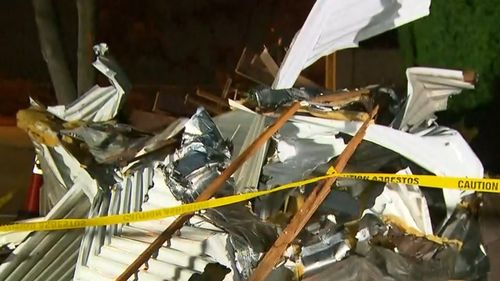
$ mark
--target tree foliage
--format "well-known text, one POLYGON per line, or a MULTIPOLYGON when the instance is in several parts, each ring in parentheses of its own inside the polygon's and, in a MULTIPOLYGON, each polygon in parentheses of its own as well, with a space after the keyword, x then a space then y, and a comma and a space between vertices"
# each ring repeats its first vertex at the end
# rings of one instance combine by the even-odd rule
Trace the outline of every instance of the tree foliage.
POLYGON ((455 112, 472 109, 489 102, 493 97, 495 89, 495 82, 500 79, 500 0, 432 0, 431 15, 415 22, 399 30, 400 44, 408 66, 413 65, 460 69, 472 69, 479 75, 479 82, 475 91, 469 91, 450 99, 449 109, 455 112))

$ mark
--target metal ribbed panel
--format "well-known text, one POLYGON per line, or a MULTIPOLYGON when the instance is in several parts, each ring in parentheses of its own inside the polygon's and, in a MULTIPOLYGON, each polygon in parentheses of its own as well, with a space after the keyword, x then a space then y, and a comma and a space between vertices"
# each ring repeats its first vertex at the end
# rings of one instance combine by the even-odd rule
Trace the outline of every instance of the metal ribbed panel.
MULTIPOLYGON (((80 247, 80 242, 84 232, 83 230, 72 230, 68 231, 34 232, 28 236, 0 266, 0 280, 11 281, 52 280, 71 280, 77 259, 77 253, 80 247), (47 278, 41 278, 47 276, 47 278)), ((45 219, 62 218, 68 217, 77 218, 87 217, 90 204, 87 198, 79 186, 75 186, 60 200, 64 202, 58 202, 45 219)))
MULTIPOLYGON (((159 220, 140 222, 120 226, 117 232, 108 227, 106 232, 92 231, 88 229, 80 250, 81 251, 74 280, 105 280, 114 279, 147 248, 150 244, 175 218, 171 217, 159 220), (105 236, 108 237, 103 240, 99 239, 105 236)), ((215 235, 223 235, 221 231, 212 225, 202 222, 199 217, 194 217, 191 225, 184 226, 171 240, 169 244, 160 248, 156 256, 148 261, 148 267, 144 266, 137 274, 138 280, 189 280, 194 273, 202 273, 208 263, 212 263, 216 261, 207 254, 207 245, 209 238, 215 235)), ((145 211, 180 204, 172 195, 165 182, 161 169, 150 166, 138 170, 125 177, 109 196, 110 200, 109 206, 100 206, 106 209, 108 213, 117 214, 140 210, 145 211)))

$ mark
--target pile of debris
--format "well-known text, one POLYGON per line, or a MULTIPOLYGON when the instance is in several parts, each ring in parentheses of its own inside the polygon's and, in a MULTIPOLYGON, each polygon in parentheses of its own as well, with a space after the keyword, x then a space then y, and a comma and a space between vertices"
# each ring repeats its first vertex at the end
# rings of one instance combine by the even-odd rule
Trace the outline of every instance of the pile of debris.
MULTIPOLYGON (((408 92, 405 97, 386 87, 374 86, 354 90, 332 91, 315 88, 256 87, 248 92, 243 100, 229 102, 231 110, 212 118, 202 107, 190 118, 179 118, 161 131, 152 135, 115 120, 130 84, 116 63, 106 55, 106 45, 102 44, 95 47, 97 58, 93 65, 112 83, 107 87, 96 86, 70 105, 46 107, 32 100, 31 108, 18 112, 18 126, 25 130, 33 140, 44 178, 40 199, 42 217, 30 221, 72 218, 89 218, 153 210, 218 197, 272 189, 284 184, 326 174, 333 165, 340 172, 374 172, 483 178, 483 166, 459 132, 436 124, 434 112, 446 109, 448 96, 474 87, 474 76, 460 71, 426 68, 408 68, 408 92)), ((481 243, 477 218, 480 196, 472 192, 421 187, 414 183, 385 183, 343 178, 331 178, 317 184, 309 184, 238 203, 162 219, 56 231, 13 232, 0 234, 0 244, 9 255, 0 265, 0 280, 143 280, 482 280, 490 267, 481 243)), ((308 20, 294 42, 303 41, 309 25, 319 24, 308 20)), ((318 1, 310 16, 323 11, 329 1, 318 1)), ((276 79, 296 80, 280 69, 276 79)), ((291 50, 284 64, 290 60, 295 51, 291 50)))

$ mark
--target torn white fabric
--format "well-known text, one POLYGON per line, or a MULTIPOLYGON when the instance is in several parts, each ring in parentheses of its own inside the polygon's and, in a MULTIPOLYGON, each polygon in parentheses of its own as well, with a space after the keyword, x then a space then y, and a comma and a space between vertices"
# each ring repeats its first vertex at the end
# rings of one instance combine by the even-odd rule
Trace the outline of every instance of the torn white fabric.
POLYGON ((321 57, 342 49, 357 47, 359 42, 425 16, 429 14, 430 0, 361 0, 353 1, 331 0, 317 0, 300 31, 296 35, 277 74, 273 84, 274 89, 291 88, 302 70, 313 63, 321 57))
POLYGON ((87 122, 104 122, 113 119, 116 115, 123 101, 125 93, 130 90, 131 85, 121 69, 113 60, 105 56, 106 47, 105 43, 94 47, 94 49, 98 55, 97 60, 92 64, 95 68, 109 79, 111 86, 103 87, 96 85, 79 98, 69 105, 48 106, 47 111, 68 122, 78 121, 87 122))
POLYGON ((407 98, 406 107, 399 127, 401 130, 413 132, 421 125, 426 125, 432 122, 436 119, 435 112, 442 111, 447 109, 447 103, 449 96, 458 94, 464 89, 474 89, 474 85, 468 82, 464 81, 464 76, 462 71, 444 69, 420 67, 408 68, 406 72, 408 83, 407 98))

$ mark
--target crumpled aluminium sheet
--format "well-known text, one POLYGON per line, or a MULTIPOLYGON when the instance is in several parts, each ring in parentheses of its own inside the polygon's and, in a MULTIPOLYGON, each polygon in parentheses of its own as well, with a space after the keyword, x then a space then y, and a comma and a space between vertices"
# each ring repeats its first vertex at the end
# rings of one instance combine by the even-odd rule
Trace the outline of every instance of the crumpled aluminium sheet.
MULTIPOLYGON (((134 259, 138 257, 154 238, 164 230, 174 219, 172 216, 156 220, 86 228, 82 241, 79 245, 78 259, 73 280, 102 280, 115 279, 134 259)), ((177 231, 168 244, 160 248, 153 258, 149 260, 147 269, 141 268, 136 275, 137 280, 194 280, 203 270, 207 264, 217 262, 231 269, 231 263, 226 252, 227 240, 228 235, 199 216, 193 216, 188 223, 177 231)), ((116 183, 112 189, 100 191, 92 203, 89 217, 125 214, 130 212, 145 211, 174 206, 181 204, 171 193, 166 184, 161 161, 151 161, 142 158, 136 166, 126 172, 122 169, 116 171, 116 183)), ((224 280, 237 280, 233 271, 226 276, 224 280)), ((168 152, 158 151, 160 155, 168 152)))
MULTIPOLYGON (((255 114, 241 110, 234 110, 214 117, 214 122, 220 130, 224 138, 229 139, 233 147, 232 158, 235 159, 248 148, 257 137, 265 130, 270 118, 259 114, 255 114)), ((239 167, 232 177, 235 182, 236 193, 244 193, 257 190, 261 170, 268 147, 268 142, 266 142, 246 161, 239 167)))
MULTIPOLYGON (((385 184, 380 182, 368 181, 345 178, 338 178, 335 183, 335 187, 320 206, 318 211, 323 214, 334 214, 337 223, 343 223, 358 219, 362 214, 364 210, 373 206, 377 197, 381 194, 384 188, 385 184)), ((396 172, 409 164, 403 162, 403 158, 395 152, 368 141, 362 141, 348 162, 344 170, 346 172, 366 172, 387 171, 396 172)), ((328 165, 323 165, 318 168, 314 175, 324 175, 331 164, 331 161, 328 165)), ((306 188, 307 193, 311 190, 306 188)))
POLYGON ((33 143, 40 162, 40 166, 43 171, 43 184, 40 193, 40 214, 47 214, 50 209, 59 201, 72 185, 73 181, 70 175, 70 170, 62 160, 64 157, 63 155, 67 153, 62 146, 50 147, 41 144, 33 143))
POLYGON ((263 173, 267 178, 265 185, 267 189, 293 181, 302 179, 312 172, 318 166, 327 162, 341 153, 346 145, 341 137, 336 137, 338 131, 331 129, 301 122, 287 122, 272 139, 277 143, 275 158, 263 167, 263 173))
MULTIPOLYGON (((408 234, 405 229, 389 220, 385 222, 376 215, 365 212, 362 218, 354 224, 350 224, 349 231, 356 229, 355 238, 355 248, 348 252, 348 256, 341 261, 327 263, 332 257, 321 260, 322 263, 308 264, 304 261, 304 280, 447 280, 485 280, 489 269, 488 261, 481 243, 477 219, 473 213, 474 195, 465 198, 464 205, 457 208, 450 219, 437 232, 439 237, 447 239, 440 243, 420 235, 408 234), (454 239, 462 242, 461 246, 454 242, 446 242, 454 239)), ((343 228, 337 224, 337 231, 332 234, 342 238, 343 228)), ((327 254, 332 255, 339 253, 333 247, 327 254)), ((321 253, 317 251, 316 256, 321 253)))
MULTIPOLYGON (((0 280, 36 280, 36 278, 41 278, 38 280, 70 280, 73 272, 76 261, 76 256, 74 253, 78 251, 79 244, 83 235, 83 230, 79 229, 52 231, 20 232, 18 234, 26 238, 9 256, 0 266, 0 280)), ((83 183, 78 181, 61 199, 42 220, 60 219, 67 218, 87 218, 90 203, 87 197, 82 191, 83 183)))
MULTIPOLYGON (((230 143, 223 139, 221 134, 213 121, 205 110, 200 108, 185 125, 185 129, 182 137, 181 146, 172 156, 165 159, 165 165, 164 170, 168 186, 175 197, 184 202, 193 202, 196 198, 212 180, 216 178, 220 173, 230 162, 231 154, 230 143)), ((221 194, 234 194, 234 184, 231 180, 226 182, 225 186, 218 192, 221 194)))
POLYGON ((472 210, 474 204, 478 204, 475 193, 464 198, 464 204, 457 207, 450 218, 437 232, 439 236, 451 239, 456 239, 464 242, 463 246, 457 257, 453 270, 453 279, 462 280, 486 280, 490 267, 489 261, 482 243, 478 217, 472 210))
POLYGON ((385 275, 384 272, 365 258, 357 256, 351 256, 341 261, 336 263, 322 271, 306 276, 303 280, 308 281, 338 280, 341 281, 357 281, 361 280, 366 281, 397 281, 393 278, 385 275))
POLYGON ((137 154, 136 157, 138 157, 158 149, 164 145, 170 140, 184 129, 185 125, 190 119, 184 118, 179 118, 173 122, 163 130, 146 141, 141 149, 137 154))
POLYGON ((296 35, 276 76, 273 85, 273 89, 286 89, 293 86, 301 71, 321 57, 342 49, 356 47, 359 42, 425 16, 429 14, 430 0, 363 0, 353 1, 331 0, 317 0, 302 27, 296 35))
POLYGON ((372 214, 367 214, 357 223, 358 231, 355 236, 357 241, 356 246, 344 260, 320 266, 316 266, 315 270, 309 270, 306 265, 304 280, 423 280, 448 280, 453 278, 453 266, 458 252, 456 247, 437 243, 422 237, 418 237, 407 234, 395 227, 384 223, 381 219, 372 214))
POLYGON ((347 234, 345 230, 332 223, 327 223, 326 226, 314 228, 315 224, 310 225, 301 235, 301 252, 300 254, 302 263, 304 266, 304 274, 309 275, 325 267, 343 259, 348 255, 351 250, 351 244, 348 239, 347 234))
MULTIPOLYGON (((376 216, 372 214, 367 214, 355 224, 358 231, 355 236, 354 249, 348 242, 348 237, 354 228, 353 224, 348 229, 343 225, 330 226, 331 230, 312 238, 320 242, 310 245, 307 239, 303 240, 305 244, 302 249, 302 262, 304 266, 304 280, 428 280, 426 279, 412 279, 419 271, 413 269, 421 267, 423 262, 416 260, 416 254, 411 252, 404 254, 394 252, 390 247, 398 248, 403 243, 391 245, 393 239, 390 232, 392 229, 376 216), (314 258, 312 264, 310 256, 314 258)), ((398 242, 404 239, 408 240, 410 245, 416 246, 418 250, 423 249, 433 254, 442 247, 434 242, 421 238, 403 235, 398 242), (421 245, 428 246, 423 248, 421 245)), ((448 276, 446 268, 440 276, 448 276)), ((434 266, 435 272, 440 270, 434 266)))
MULTIPOLYGON (((326 163, 343 151, 345 144, 342 138, 336 138, 337 131, 322 127, 298 122, 287 122, 272 139, 277 143, 275 157, 271 161, 262 168, 262 176, 260 190, 268 190, 280 185, 306 178, 319 166, 326 163)), ((256 200, 257 207, 256 208, 261 218, 267 218, 277 212, 286 198, 293 191, 284 191, 261 197, 256 200)))
POLYGON ((103 87, 96 85, 89 90, 75 101, 68 105, 48 106, 47 111, 68 122, 73 122, 77 121, 84 122, 104 122, 113 119, 117 114, 120 107, 124 100, 125 93, 131 89, 131 85, 123 71, 114 60, 106 56, 107 48, 106 43, 94 46, 97 57, 96 61, 92 64, 95 68, 109 79, 111 86, 103 87))
POLYGON ((234 251, 234 260, 235 266, 239 273, 242 280, 248 280, 253 269, 258 263, 261 257, 272 245, 278 236, 277 231, 275 226, 261 220, 252 213, 248 207, 240 203, 207 210, 205 215, 213 224, 221 228, 228 233, 228 240, 234 251))
POLYGON ((376 246, 371 248, 366 257, 368 261, 376 266, 383 272, 385 276, 394 278, 394 280, 434 280, 436 281, 449 280, 450 265, 453 261, 453 256, 454 250, 450 249, 444 250, 441 257, 428 261, 416 261, 412 258, 403 256, 383 247, 376 246))
POLYGON ((45 145, 35 143, 35 146, 42 170, 44 171, 44 181, 40 195, 41 214, 47 214, 73 186, 79 186, 91 201, 97 192, 98 188, 97 183, 72 154, 69 153, 64 147, 60 145, 53 147, 49 147, 45 145))

